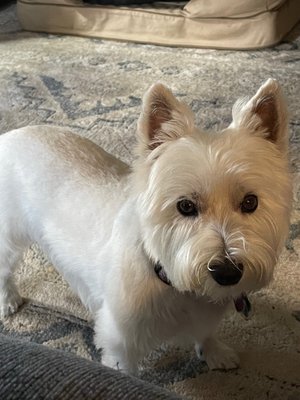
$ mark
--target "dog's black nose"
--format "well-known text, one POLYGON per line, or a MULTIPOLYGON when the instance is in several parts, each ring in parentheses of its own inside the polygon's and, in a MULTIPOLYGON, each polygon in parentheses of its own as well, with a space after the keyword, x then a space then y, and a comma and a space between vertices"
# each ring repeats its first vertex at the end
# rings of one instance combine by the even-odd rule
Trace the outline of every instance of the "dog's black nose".
POLYGON ((243 274, 243 267, 242 263, 236 264, 227 259, 223 262, 215 263, 209 266, 209 270, 214 280, 219 284, 223 286, 235 285, 239 282, 243 274))

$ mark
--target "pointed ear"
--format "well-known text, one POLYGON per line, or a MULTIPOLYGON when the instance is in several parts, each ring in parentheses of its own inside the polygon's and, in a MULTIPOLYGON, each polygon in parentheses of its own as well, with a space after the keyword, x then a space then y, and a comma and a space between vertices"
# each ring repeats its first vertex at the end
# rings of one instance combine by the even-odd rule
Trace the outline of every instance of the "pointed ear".
POLYGON ((178 101, 169 89, 159 82, 150 88, 143 98, 143 105, 142 112, 139 119, 138 126, 138 132, 141 148, 144 150, 153 150, 164 142, 174 140, 191 133, 194 125, 194 120, 192 112, 184 103, 178 101))
POLYGON ((288 141, 288 117, 286 104, 279 85, 277 81, 273 79, 268 79, 260 88, 256 94, 249 100, 241 100, 237 101, 233 108, 232 114, 233 118, 233 122, 231 126, 236 128, 243 127, 249 129, 254 133, 261 136, 274 143, 283 151, 287 151, 288 141))

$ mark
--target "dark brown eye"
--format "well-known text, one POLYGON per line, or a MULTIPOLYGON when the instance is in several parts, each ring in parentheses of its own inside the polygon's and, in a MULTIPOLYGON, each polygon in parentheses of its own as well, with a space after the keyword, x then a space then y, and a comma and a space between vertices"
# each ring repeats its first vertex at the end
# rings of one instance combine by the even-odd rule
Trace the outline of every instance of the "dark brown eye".
POLYGON ((249 194, 245 196, 240 206, 241 211, 244 213, 253 213, 256 209, 258 205, 258 200, 256 195, 252 194, 249 194))
POLYGON ((196 216, 198 215, 198 211, 196 205, 191 201, 187 199, 183 199, 179 201, 178 200, 177 207, 178 211, 184 216, 196 216))

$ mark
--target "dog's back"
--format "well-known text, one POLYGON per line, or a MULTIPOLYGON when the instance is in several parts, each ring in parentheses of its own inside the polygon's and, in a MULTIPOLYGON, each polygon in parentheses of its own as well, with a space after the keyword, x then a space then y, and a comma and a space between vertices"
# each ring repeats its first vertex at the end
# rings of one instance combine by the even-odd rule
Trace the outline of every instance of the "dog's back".
MULTIPOLYGON (((37 242, 60 271, 64 269, 64 275, 79 294, 85 304, 87 295, 83 277, 73 279, 73 272, 68 273, 67 264, 85 273, 83 266, 93 267, 92 263, 97 263, 100 246, 104 249, 112 228, 115 214, 124 200, 122 195, 127 185, 128 166, 103 150, 92 142, 60 128, 41 126, 31 126, 6 133, 0 137, 0 236, 1 244, 0 251, 1 267, 0 275, 8 275, 22 256, 25 249, 33 242, 37 242), (115 190, 121 186, 124 190, 115 190)), ((10 310, 3 310, 2 315, 8 314, 10 310)))

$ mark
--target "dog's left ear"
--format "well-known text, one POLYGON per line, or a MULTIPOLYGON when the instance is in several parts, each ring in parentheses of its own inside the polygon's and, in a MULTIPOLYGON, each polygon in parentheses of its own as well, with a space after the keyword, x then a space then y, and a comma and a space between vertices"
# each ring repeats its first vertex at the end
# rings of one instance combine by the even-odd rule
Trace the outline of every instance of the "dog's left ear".
POLYGON ((261 136, 274 143, 283 151, 287 151, 288 139, 288 118, 286 104, 279 85, 277 81, 273 79, 268 79, 260 88, 253 98, 247 101, 243 100, 237 101, 232 110, 233 121, 231 126, 235 128, 243 127, 256 134, 261 136))
POLYGON ((188 135, 192 132, 194 125, 194 119, 192 111, 183 103, 177 100, 170 90, 161 83, 157 83, 150 88, 143 98, 143 107, 141 115, 138 122, 138 132, 140 144, 142 148, 142 151, 147 150, 151 151, 163 143, 177 139, 183 136, 188 135))

